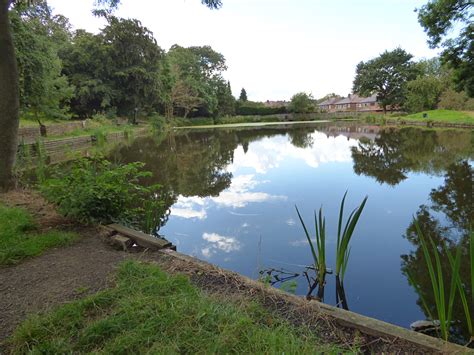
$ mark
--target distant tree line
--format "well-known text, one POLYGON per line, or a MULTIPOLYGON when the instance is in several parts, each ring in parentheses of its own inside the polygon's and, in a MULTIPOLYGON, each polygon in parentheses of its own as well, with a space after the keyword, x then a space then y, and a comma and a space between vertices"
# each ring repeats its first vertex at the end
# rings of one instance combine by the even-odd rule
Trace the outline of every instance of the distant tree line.
POLYGON ((353 92, 365 96, 376 94, 378 99, 385 112, 388 107, 414 112, 439 108, 459 110, 474 110, 474 25, 472 12, 474 4, 471 0, 431 0, 418 10, 418 20, 428 36, 428 43, 431 48, 443 47, 439 58, 417 62, 413 62, 413 56, 400 48, 390 51, 386 51, 379 56, 365 62, 360 62, 356 68, 356 74, 353 85, 353 92))
POLYGON ((137 20, 117 18, 106 12, 98 12, 107 19, 107 25, 96 35, 83 30, 72 31, 68 19, 60 15, 53 15, 45 0, 32 6, 20 5, 11 8, 10 16, 19 73, 20 95, 20 111, 23 116, 65 118, 72 116, 81 117, 90 117, 96 114, 130 116, 136 114, 145 115, 157 112, 168 117, 177 116, 187 117, 198 116, 222 116, 235 114, 236 100, 232 95, 230 83, 223 78, 223 73, 227 68, 224 56, 208 46, 185 48, 175 44, 166 53, 157 43, 152 33, 137 20))

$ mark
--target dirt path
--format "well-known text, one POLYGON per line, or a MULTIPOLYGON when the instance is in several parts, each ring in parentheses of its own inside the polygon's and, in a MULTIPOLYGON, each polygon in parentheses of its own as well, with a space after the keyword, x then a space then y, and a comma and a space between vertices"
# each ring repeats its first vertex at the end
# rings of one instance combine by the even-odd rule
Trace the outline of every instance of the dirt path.
POLYGON ((134 255, 114 250, 95 236, 85 236, 78 242, 70 247, 52 250, 39 257, 28 260, 16 266, 0 268, 0 344, 10 335, 17 325, 30 314, 47 310, 51 307, 94 293, 104 288, 109 284, 110 276, 119 262, 134 255))
POLYGON ((44 231, 55 229, 73 231, 81 235, 78 242, 69 247, 50 250, 40 256, 26 260, 15 266, 0 267, 0 354, 2 353, 1 344, 28 315, 44 311, 56 306, 85 296, 96 292, 110 285, 112 273, 120 262, 127 258, 136 258, 138 255, 118 251, 107 245, 100 237, 97 228, 80 226, 59 215, 54 208, 36 193, 28 190, 20 190, 0 195, 0 201, 7 205, 25 208, 34 216, 39 230, 44 231))

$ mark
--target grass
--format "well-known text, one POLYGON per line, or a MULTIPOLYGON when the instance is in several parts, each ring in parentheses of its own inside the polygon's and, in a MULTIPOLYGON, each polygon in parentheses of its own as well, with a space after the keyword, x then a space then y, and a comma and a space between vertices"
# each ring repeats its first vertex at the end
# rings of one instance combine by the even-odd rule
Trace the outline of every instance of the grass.
MULTIPOLYGON (((39 127, 38 121, 35 118, 31 117, 21 117, 20 120, 20 127, 39 127)), ((47 125, 58 124, 62 123, 69 122, 68 120, 53 119, 49 118, 45 118, 41 117, 40 120, 42 124, 47 125)))
POLYGON ((474 112, 470 111, 464 111, 444 110, 438 109, 440 110, 434 110, 421 112, 401 117, 402 120, 411 121, 433 121, 447 123, 469 123, 474 124, 474 112), (429 115, 425 118, 423 118, 423 114, 429 115))
POLYGON ((74 234, 56 231, 50 231, 46 233, 35 233, 35 225, 32 216, 24 210, 19 208, 11 208, 0 205, 0 265, 9 265, 16 264, 26 258, 39 255, 49 248, 57 247, 67 245, 73 242, 78 237, 74 234))
POLYGON ((305 327, 295 327, 287 323, 255 303, 234 302, 204 294, 190 283, 184 275, 171 276, 163 272, 156 266, 135 261, 127 261, 120 265, 116 279, 116 287, 63 306, 51 313, 35 316, 27 320, 16 330, 9 343, 13 353, 108 353, 123 354, 234 353, 300 353, 339 352, 335 346, 321 346, 315 334, 305 327))

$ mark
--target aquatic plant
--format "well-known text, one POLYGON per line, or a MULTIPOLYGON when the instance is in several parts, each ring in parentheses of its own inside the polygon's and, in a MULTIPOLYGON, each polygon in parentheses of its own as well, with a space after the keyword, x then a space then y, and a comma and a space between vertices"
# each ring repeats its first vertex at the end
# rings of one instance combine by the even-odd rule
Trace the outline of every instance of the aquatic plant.
MULTIPOLYGON (((446 253, 450 262, 452 275, 449 284, 445 284, 446 277, 442 267, 440 251, 430 236, 426 237, 423 233, 417 220, 414 217, 414 222, 418 238, 419 238, 423 253, 423 257, 428 270, 429 278, 431 283, 435 304, 436 315, 433 315, 429 307, 426 299, 423 295, 418 284, 415 280, 411 273, 408 273, 408 278, 420 296, 422 303, 429 317, 433 320, 439 320, 439 324, 442 338, 447 341, 449 337, 456 291, 459 291, 463 301, 463 305, 467 306, 467 302, 462 284, 460 280, 460 271, 462 248, 461 243, 457 246, 456 253, 454 258, 448 250, 445 243, 442 244, 442 248, 446 253)), ((468 310, 469 323, 471 322, 468 310)), ((472 266, 472 254, 471 256, 471 268, 472 266)))
POLYGON ((365 197, 360 205, 351 212, 346 222, 343 231, 342 229, 344 210, 345 200, 348 192, 346 191, 341 202, 339 214, 336 250, 336 275, 342 284, 350 255, 350 249, 349 244, 357 224, 367 201, 368 196, 365 197))
POLYGON ((315 229, 316 250, 311 237, 306 226, 302 217, 296 205, 295 207, 303 228, 311 250, 319 284, 321 288, 323 286, 326 272, 326 224, 325 219, 323 216, 323 211, 321 206, 318 216, 314 211, 315 229))

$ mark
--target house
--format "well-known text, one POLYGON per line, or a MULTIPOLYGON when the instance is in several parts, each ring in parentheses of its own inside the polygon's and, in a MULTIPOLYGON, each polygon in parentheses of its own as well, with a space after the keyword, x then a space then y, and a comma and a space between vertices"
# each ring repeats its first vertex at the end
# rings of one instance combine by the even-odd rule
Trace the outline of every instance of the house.
POLYGON ((334 103, 340 100, 340 98, 338 97, 334 97, 325 100, 320 103, 319 102, 319 107, 322 111, 331 112, 335 109, 335 107, 334 103))
POLYGON ((263 105, 266 107, 274 108, 279 107, 286 107, 290 104, 289 103, 288 101, 274 101, 268 100, 265 102, 263 102, 263 105))
POLYGON ((382 107, 378 104, 376 94, 369 97, 361 97, 357 95, 353 94, 345 98, 332 98, 324 101, 319 104, 320 110, 324 112, 379 112, 383 111, 382 107))

